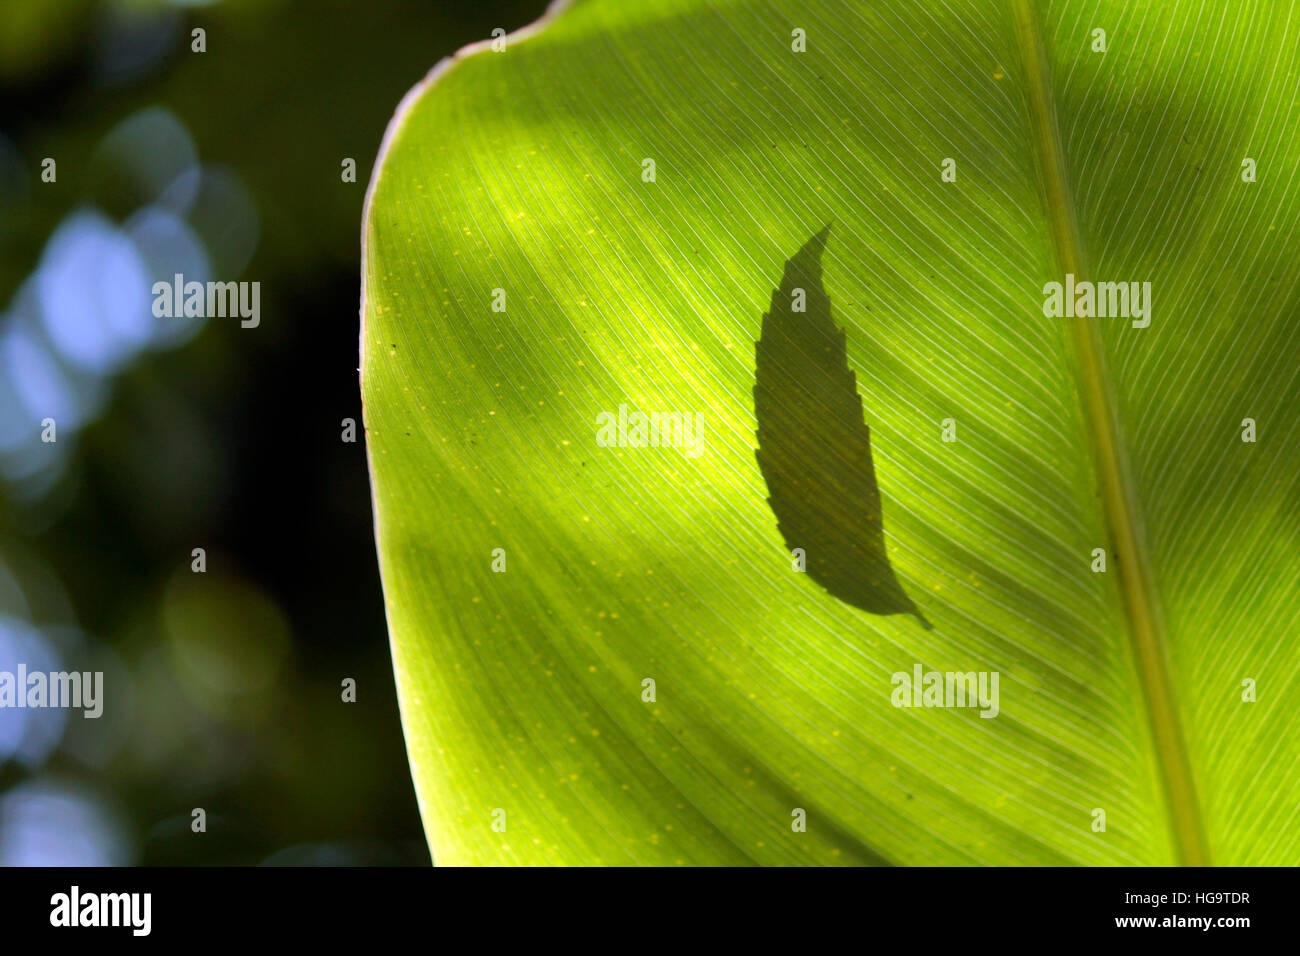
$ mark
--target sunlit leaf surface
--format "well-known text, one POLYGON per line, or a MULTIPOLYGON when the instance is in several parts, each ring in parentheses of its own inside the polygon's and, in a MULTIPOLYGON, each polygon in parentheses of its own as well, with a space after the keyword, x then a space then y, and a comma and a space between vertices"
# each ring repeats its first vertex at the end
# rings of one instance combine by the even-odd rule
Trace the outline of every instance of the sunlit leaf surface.
POLYGON ((362 375, 379 553, 409 752, 431 847, 444 863, 1292 864, 1297 863, 1300 520, 1300 181, 1296 111, 1300 17, 1288 4, 1061 2, 722 3, 586 0, 504 44, 463 52, 402 104, 372 183, 365 228, 362 375), (847 344, 837 387, 783 420, 768 452, 763 382, 808 383, 818 366, 762 344, 791 259, 829 224, 819 283, 847 344), (998 675, 997 707, 896 706, 899 673, 998 675), (1047 316, 1046 284, 1151 283, 1129 316, 1047 316), (876 530, 864 567, 830 569, 814 556, 856 527, 876 530), (813 437, 840 409, 871 445, 852 456, 813 437), (695 432, 637 448, 638 416, 675 415, 695 432), (819 506, 760 466, 769 452, 806 486, 854 490, 819 506), (875 605, 829 583, 838 574, 874 582, 875 605), (788 515, 815 541, 792 542, 788 515))

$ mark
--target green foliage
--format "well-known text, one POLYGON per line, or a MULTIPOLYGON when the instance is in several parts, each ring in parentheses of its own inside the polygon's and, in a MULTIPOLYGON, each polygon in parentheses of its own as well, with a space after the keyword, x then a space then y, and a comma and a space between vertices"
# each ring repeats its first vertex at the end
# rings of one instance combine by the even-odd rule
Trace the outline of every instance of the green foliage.
MULTIPOLYGON (((442 863, 1290 864, 1297 860, 1300 765, 1296 758, 1300 545, 1300 376, 1296 376, 1300 159, 1294 107, 1300 27, 1284 6, 1049 2, 733 3, 578 1, 528 36, 459 56, 404 104, 372 184, 365 229, 362 373, 380 559, 407 740, 430 844, 442 863), (872 445, 850 468, 862 507, 821 525, 880 521, 869 491, 878 489, 893 605, 845 600, 793 568, 784 516, 758 458, 755 347, 789 259, 830 222, 823 276, 872 445), (1069 273, 1080 281, 1151 282, 1150 319, 1046 317, 1043 287, 1069 273), (706 452, 598 445, 597 416, 620 409, 700 415, 706 452), (1000 674, 1000 709, 893 707, 893 676, 927 671, 1000 674), (934 629, 905 614, 873 615, 914 601, 934 629)), ((832 482, 833 442, 802 480, 832 482)), ((774 367, 789 387, 809 374, 778 351, 774 367)), ((783 440, 808 448, 787 415, 783 440)))

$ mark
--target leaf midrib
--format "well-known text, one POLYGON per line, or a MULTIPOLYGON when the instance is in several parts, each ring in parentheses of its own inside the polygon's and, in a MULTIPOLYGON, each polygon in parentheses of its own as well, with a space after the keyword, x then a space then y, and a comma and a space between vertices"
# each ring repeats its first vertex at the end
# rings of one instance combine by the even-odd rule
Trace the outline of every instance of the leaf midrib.
MULTIPOLYGON (((1182 865, 1209 866, 1210 856, 1168 664, 1167 640, 1143 542, 1136 495, 1117 418, 1114 398, 1096 321, 1092 317, 1075 318, 1070 327, 1082 406, 1093 458, 1132 653, 1151 731, 1174 844, 1182 865)), ((1052 241, 1062 270, 1083 282, 1089 275, 1055 111, 1045 46, 1032 0, 1013 0, 1017 38, 1026 70, 1030 112, 1052 241)))

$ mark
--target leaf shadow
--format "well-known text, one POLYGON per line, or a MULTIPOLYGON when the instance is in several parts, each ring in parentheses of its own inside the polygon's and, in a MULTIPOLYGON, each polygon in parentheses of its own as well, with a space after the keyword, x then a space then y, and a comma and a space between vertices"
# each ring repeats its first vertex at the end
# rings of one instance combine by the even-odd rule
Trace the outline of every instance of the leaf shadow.
POLYGON ((821 258, 831 228, 828 224, 789 259, 762 324, 756 351, 754 398, 758 441, 757 460, 769 491, 769 502, 787 548, 802 550, 807 575, 834 597, 874 615, 912 614, 929 630, 931 625, 900 586, 885 549, 881 500, 855 375, 848 367, 845 334, 833 321, 829 297, 823 287, 821 258))

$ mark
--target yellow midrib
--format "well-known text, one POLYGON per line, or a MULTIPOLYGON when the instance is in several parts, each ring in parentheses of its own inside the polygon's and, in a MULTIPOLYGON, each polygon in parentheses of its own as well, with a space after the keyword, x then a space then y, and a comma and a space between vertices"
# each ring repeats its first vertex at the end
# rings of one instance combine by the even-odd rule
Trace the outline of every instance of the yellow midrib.
MULTIPOLYGON (((1139 682, 1142 688, 1167 805, 1175 848, 1183 866, 1209 866, 1210 857, 1169 670, 1165 637, 1142 542, 1136 500, 1115 413, 1104 355, 1094 318, 1075 318, 1072 328, 1081 400, 1091 441, 1106 525, 1111 537, 1112 567, 1116 570, 1139 682)), ((1013 0, 1019 41, 1026 70, 1032 116, 1052 235, 1062 272, 1073 273, 1080 282, 1089 276, 1057 125, 1045 49, 1031 0, 1013 0)))

